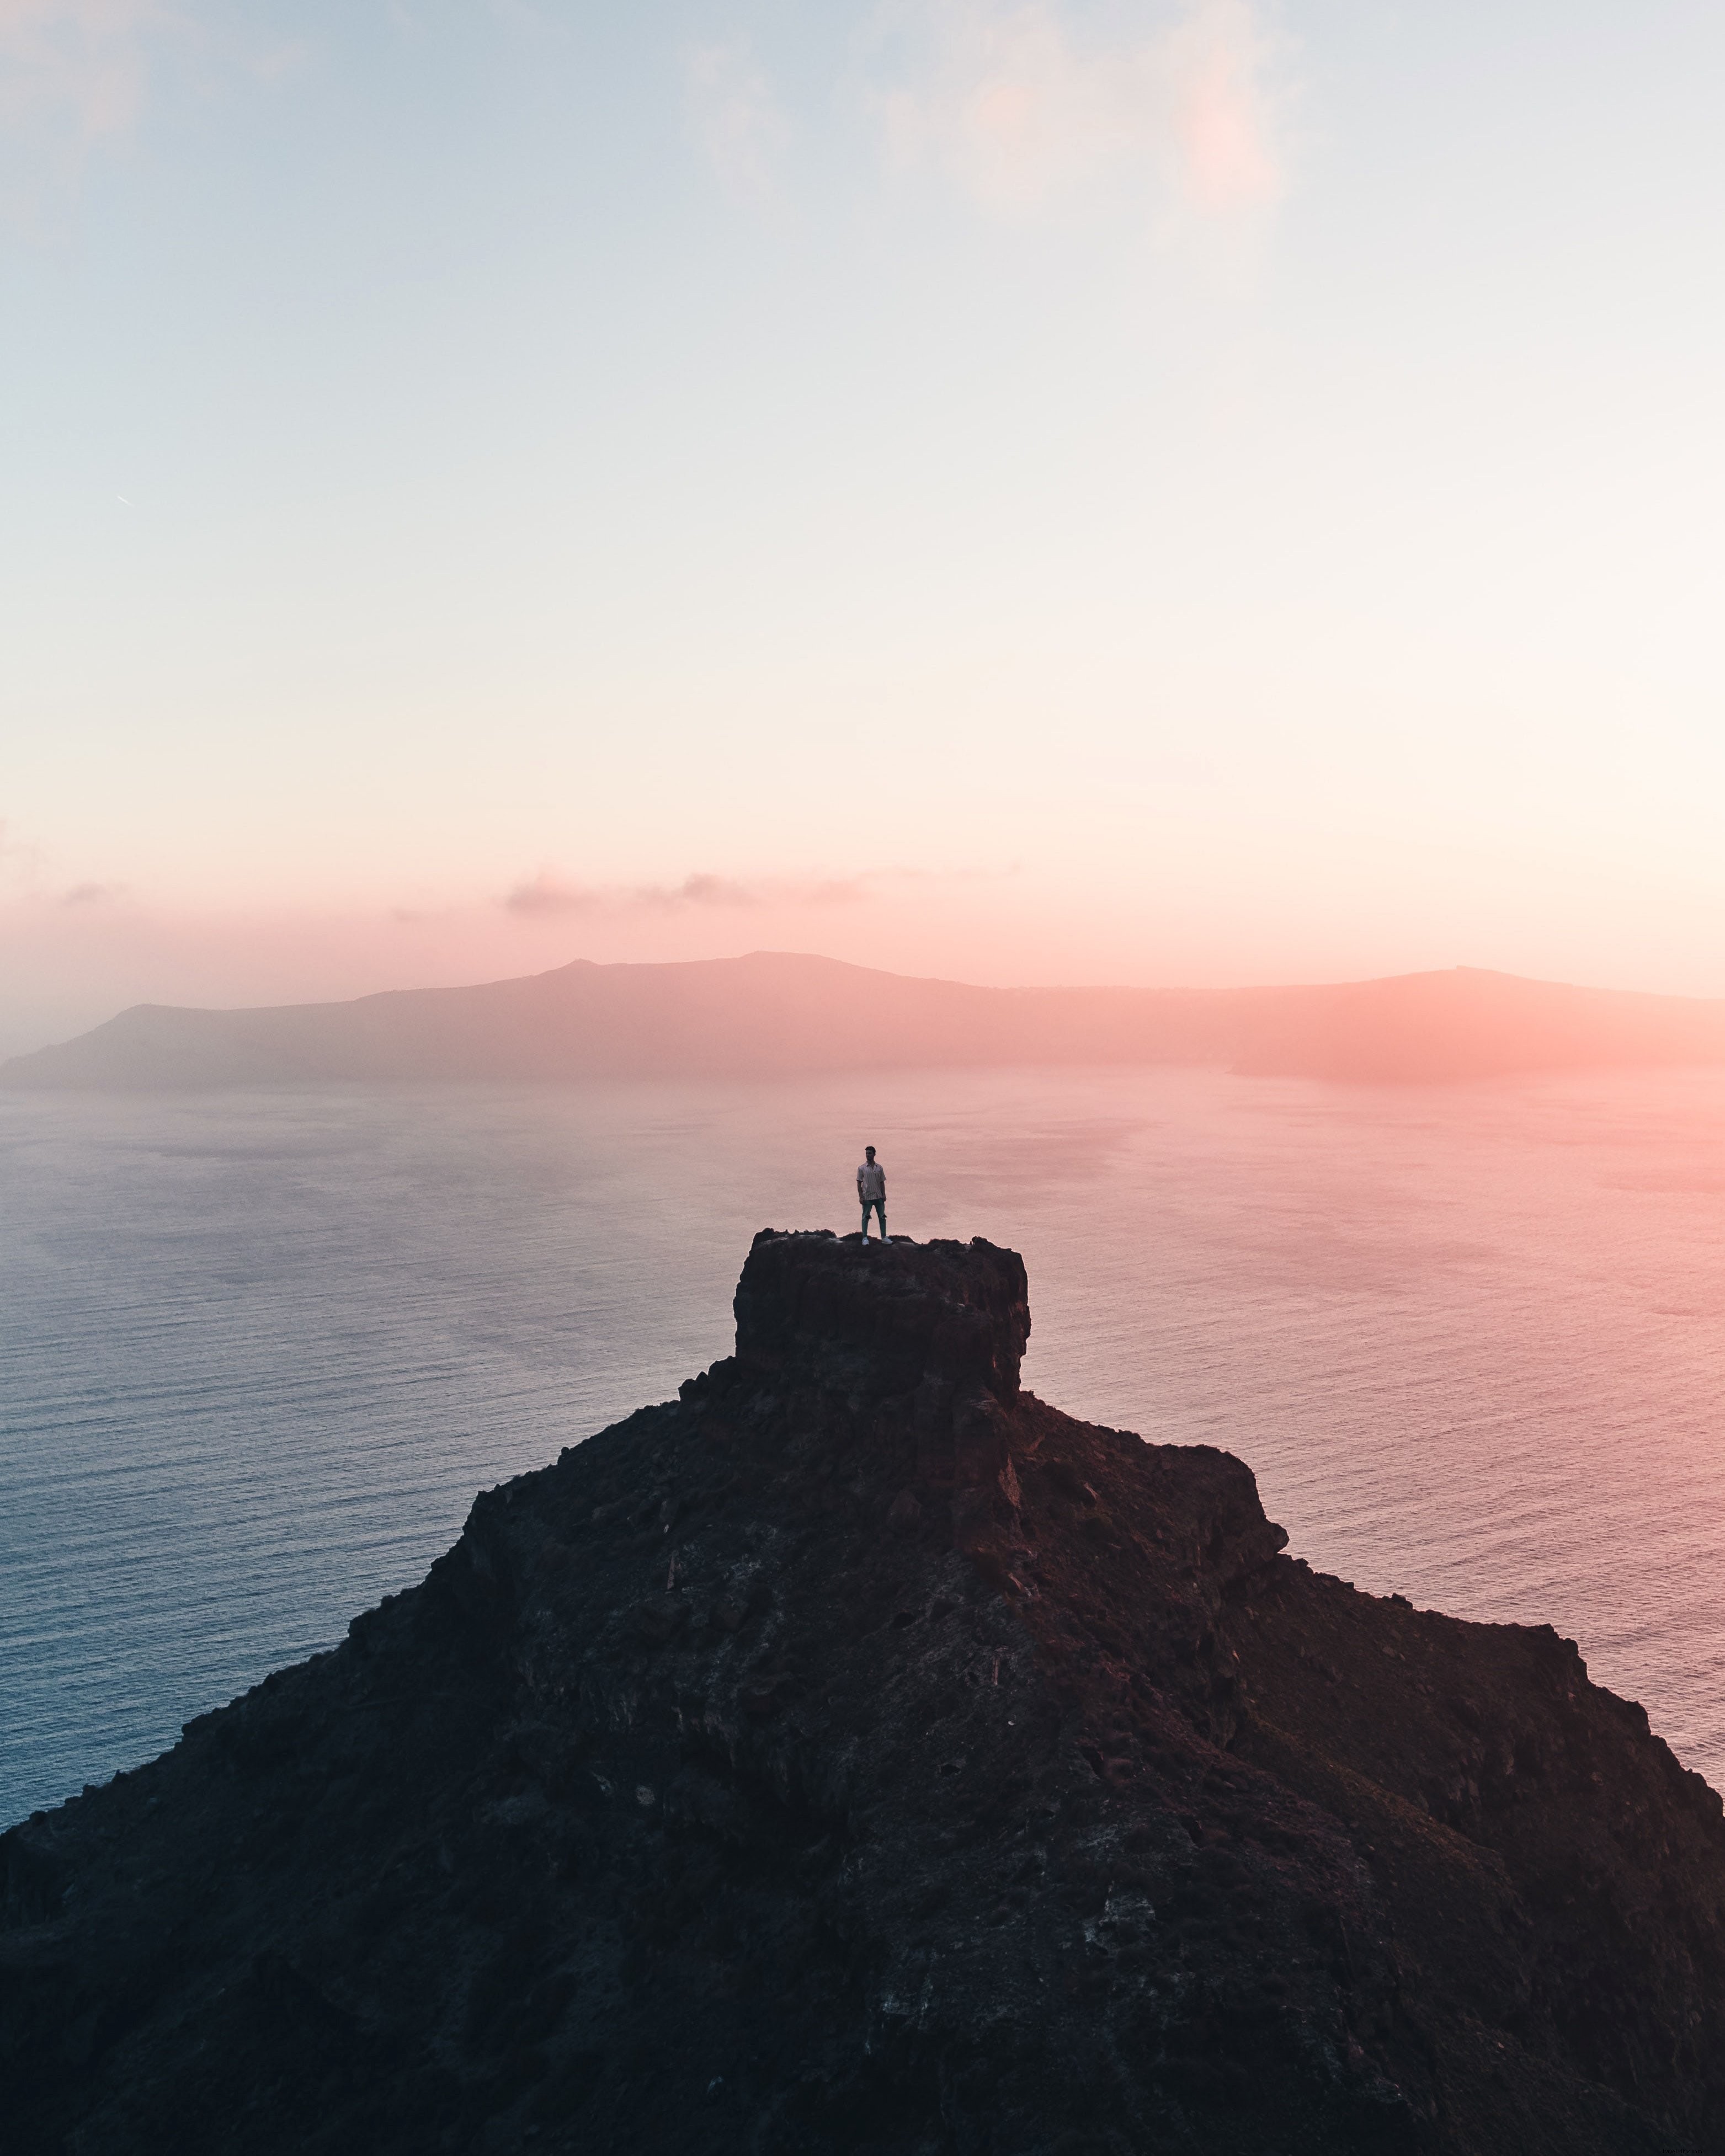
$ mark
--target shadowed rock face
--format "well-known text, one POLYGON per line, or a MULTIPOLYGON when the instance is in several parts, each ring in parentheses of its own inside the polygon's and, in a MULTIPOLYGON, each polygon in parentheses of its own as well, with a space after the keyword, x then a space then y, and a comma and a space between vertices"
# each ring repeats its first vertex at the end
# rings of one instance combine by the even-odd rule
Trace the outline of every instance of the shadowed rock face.
POLYGON ((983 1244, 891 1245, 763 1234, 737 1289, 738 1353, 654 1407, 478 1500, 461 1538, 418 1588, 356 1620, 347 1642, 195 1722, 164 1758, 0 1837, 0 2107, 9 2151, 583 2150, 1126 2156, 1127 2152, 1635 2152, 1717 2146, 1725 2126, 1725 1830, 1719 1803, 1549 1630, 1474 1626, 1363 1595, 1286 1558, 1240 1461, 1076 1423, 1018 1389, 1029 1318, 1021 1261, 983 1244))

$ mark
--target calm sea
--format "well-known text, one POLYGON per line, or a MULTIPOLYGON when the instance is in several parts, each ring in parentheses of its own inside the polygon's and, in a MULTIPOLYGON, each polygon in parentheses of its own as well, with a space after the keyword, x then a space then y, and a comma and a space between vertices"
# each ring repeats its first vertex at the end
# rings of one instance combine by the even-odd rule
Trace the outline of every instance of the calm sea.
POLYGON ((544 1460, 728 1351, 734 1277, 758 1226, 852 1225, 852 1170, 865 1139, 880 1147, 895 1233, 989 1237, 1024 1252, 1035 1321, 1026 1381, 1063 1408, 1165 1440, 1218 1443, 1244 1456, 1297 1553, 1365 1587, 1472 1617, 1550 1622, 1579 1640, 1595 1677, 1640 1700, 1684 1761, 1725 1782, 1725 1072, 1569 1078, 1425 1091, 1363 1091, 1189 1072, 1022 1070, 727 1084, 329 1090, 127 1099, 0 1096, 0 1823, 152 1755, 193 1715, 341 1635, 352 1613, 415 1579, 456 1533, 475 1488, 544 1460))

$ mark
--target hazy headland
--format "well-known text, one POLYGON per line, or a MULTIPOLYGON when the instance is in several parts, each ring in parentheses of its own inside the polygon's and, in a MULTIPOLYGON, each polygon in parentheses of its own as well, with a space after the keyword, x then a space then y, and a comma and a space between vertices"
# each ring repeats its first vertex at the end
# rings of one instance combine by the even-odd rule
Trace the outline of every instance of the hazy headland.
POLYGON ((1599 989, 1465 968, 1353 983, 1214 991, 1086 987, 997 988, 896 974, 812 955, 767 952, 672 964, 576 962, 536 975, 475 985, 389 992, 342 1002, 223 1010, 137 1004, 76 1039, 0 1065, 0 1085, 18 1088, 150 1090, 320 1081, 476 1080, 785 1075, 867 1067, 999 1067, 1024 1065, 1219 1065, 1245 1073, 1365 1082, 1435 1082, 1528 1071, 1725 1062, 1725 1002, 1599 989))

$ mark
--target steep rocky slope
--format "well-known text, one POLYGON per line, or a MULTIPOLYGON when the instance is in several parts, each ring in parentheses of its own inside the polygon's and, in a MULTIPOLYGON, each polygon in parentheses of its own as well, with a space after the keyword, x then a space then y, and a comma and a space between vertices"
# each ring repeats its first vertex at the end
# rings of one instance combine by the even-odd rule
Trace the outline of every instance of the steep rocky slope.
POLYGON ((1035 2152, 1632 2152, 1720 2148, 1725 2128, 1725 1829, 1720 1804, 1551 1631, 1471 1625, 1363 1595, 1287 1558, 1239 1460, 1076 1423, 1018 1389, 1029 1315, 1020 1260, 984 1244, 891 1245, 763 1234, 739 1283, 737 1355, 538 1472, 489 1491, 424 1584, 357 1620, 347 1642, 195 1722, 165 1758, 0 1837, 0 2115, 16 2155, 387 2151, 1035 2152))

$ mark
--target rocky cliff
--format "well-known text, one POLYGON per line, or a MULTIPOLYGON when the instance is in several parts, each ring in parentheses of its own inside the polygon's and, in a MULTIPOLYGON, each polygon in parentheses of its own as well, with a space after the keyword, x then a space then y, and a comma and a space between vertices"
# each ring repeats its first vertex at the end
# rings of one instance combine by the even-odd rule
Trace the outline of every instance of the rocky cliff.
POLYGON ((1021 1260, 984 1244, 894 1245, 763 1233, 738 1286, 737 1355, 547 1468, 487 1492, 423 1585, 357 1619, 345 1643, 192 1724, 170 1754, 0 1837, 0 2114, 16 2153, 547 2151, 1125 2154, 1711 2150, 1725 2133, 1725 1829, 1719 1801, 1550 1630, 1471 1625, 1363 1594, 1286 1557, 1240 1461, 1076 1423, 1019 1389, 1029 1312, 1021 1260))

